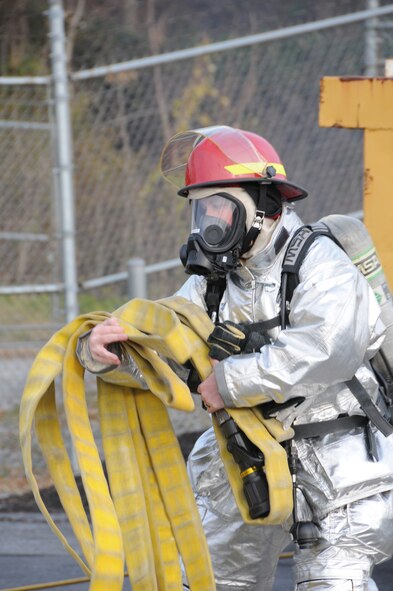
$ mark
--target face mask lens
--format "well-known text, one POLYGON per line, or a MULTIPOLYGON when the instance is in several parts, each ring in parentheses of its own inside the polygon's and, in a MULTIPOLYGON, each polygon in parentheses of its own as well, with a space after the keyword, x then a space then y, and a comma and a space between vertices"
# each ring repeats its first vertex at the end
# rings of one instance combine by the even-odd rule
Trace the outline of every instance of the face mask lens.
POLYGON ((230 244, 239 219, 239 213, 237 204, 233 201, 220 195, 212 195, 192 202, 192 232, 198 234, 206 245, 212 247, 224 247, 230 244))

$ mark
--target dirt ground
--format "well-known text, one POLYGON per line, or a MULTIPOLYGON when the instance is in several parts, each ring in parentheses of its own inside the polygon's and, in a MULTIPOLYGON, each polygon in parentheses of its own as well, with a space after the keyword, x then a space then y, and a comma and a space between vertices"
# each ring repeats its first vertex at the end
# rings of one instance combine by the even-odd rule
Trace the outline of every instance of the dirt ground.
MULTIPOLYGON (((29 487, 24 475, 24 471, 19 442, 19 427, 18 423, 19 415, 19 409, 16 407, 12 409, 0 410, 0 500, 12 493, 20 493, 28 491, 29 487)), ((48 483, 43 464, 39 469, 39 478, 43 486, 48 483)), ((36 449, 34 455, 38 457, 36 449)))

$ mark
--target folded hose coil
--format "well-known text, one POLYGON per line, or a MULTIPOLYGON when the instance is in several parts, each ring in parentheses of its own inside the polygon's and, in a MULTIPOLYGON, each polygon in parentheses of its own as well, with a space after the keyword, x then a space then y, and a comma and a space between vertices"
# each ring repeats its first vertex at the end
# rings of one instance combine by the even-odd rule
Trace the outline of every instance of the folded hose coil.
MULTIPOLYGON (((214 591, 215 584, 207 545, 179 445, 165 407, 192 412, 194 403, 188 388, 163 359, 172 359, 181 364, 191 362, 203 380, 212 372, 206 340, 214 327, 204 310, 182 298, 174 297, 154 302, 135 299, 114 312, 128 335, 128 341, 123 344, 135 360, 150 390, 141 390, 130 376, 113 371, 97 379, 98 404, 104 454, 108 475, 108 485, 90 423, 84 388, 84 371, 75 353, 79 336, 109 316, 107 312, 94 312, 80 316, 57 332, 39 352, 30 370, 20 406, 20 439, 26 475, 38 505, 50 526, 81 567, 91 578, 90 591, 121 591, 126 563, 133 591, 173 591, 182 589, 179 556, 183 562, 192 591, 214 591), (70 545, 54 522, 43 502, 33 470, 31 449, 33 424, 53 482, 82 551, 83 559, 70 545), (66 419, 88 503, 90 519, 84 509, 63 438, 56 404, 55 379, 62 375, 62 393, 66 419)), ((284 450, 278 442, 293 435, 273 419, 266 420, 251 409, 228 409, 230 413, 251 440, 260 447, 266 458, 266 471, 271 498, 271 512, 267 518, 249 521, 253 523, 284 523, 290 515, 292 508, 291 480, 284 450)), ((247 522, 247 507, 241 493, 238 471, 217 432, 223 459, 239 507, 247 522)))

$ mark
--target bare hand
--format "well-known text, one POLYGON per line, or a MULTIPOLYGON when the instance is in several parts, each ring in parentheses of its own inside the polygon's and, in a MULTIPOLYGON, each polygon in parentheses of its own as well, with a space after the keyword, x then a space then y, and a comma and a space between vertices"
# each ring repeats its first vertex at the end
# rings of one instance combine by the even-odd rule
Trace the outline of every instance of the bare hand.
MULTIPOLYGON (((201 396, 203 402, 208 412, 212 413, 225 407, 225 405, 223 400, 218 390, 217 382, 213 371, 204 381, 199 384, 197 391, 201 396)), ((215 360, 212 360, 213 367, 219 362, 215 360)))
POLYGON ((106 365, 120 365, 120 358, 115 354, 111 352, 106 348, 108 344, 124 341, 126 341, 128 337, 118 321, 115 317, 111 317, 96 326, 92 329, 89 339, 89 344, 90 352, 94 360, 95 360, 106 365))

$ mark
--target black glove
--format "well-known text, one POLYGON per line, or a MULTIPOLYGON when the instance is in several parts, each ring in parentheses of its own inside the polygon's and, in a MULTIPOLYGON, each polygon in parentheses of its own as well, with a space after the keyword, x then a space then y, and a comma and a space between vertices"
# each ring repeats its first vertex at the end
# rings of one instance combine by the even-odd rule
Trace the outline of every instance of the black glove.
POLYGON ((209 356, 214 359, 221 361, 229 356, 241 353, 246 341, 246 336, 244 332, 240 330, 236 324, 228 321, 217 324, 212 332, 208 337, 207 342, 210 348, 209 356))
POLYGON ((262 346, 271 342, 270 338, 265 334, 257 330, 257 324, 236 324, 229 321, 217 324, 212 332, 209 336, 207 342, 210 348, 209 356, 220 361, 231 355, 243 353, 249 353, 260 350, 262 346))

